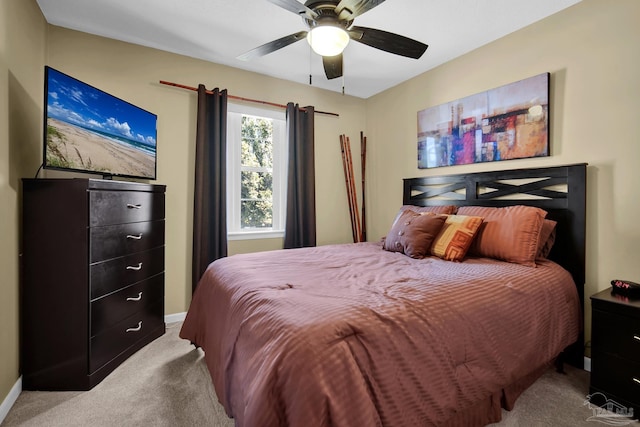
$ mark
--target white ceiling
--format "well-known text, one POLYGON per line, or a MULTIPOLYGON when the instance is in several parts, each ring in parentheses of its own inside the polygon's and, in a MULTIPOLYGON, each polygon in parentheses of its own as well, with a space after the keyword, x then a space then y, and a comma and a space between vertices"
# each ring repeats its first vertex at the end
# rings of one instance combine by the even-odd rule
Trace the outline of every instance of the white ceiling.
MULTIPOLYGON (((311 73, 313 86, 338 92, 342 91, 343 79, 326 80, 320 56, 312 54, 306 41, 302 40, 263 57, 249 61, 237 60, 237 56, 260 45, 307 28, 300 17, 265 0, 36 0, 49 24, 176 53, 308 85, 311 73)), ((354 24, 395 33, 426 43, 429 47, 423 56, 417 60, 391 54, 351 41, 344 52, 344 92, 349 95, 367 98, 499 38, 579 2, 575 0, 388 0, 356 18, 354 24)), ((194 86, 199 82, 178 82, 194 86)))

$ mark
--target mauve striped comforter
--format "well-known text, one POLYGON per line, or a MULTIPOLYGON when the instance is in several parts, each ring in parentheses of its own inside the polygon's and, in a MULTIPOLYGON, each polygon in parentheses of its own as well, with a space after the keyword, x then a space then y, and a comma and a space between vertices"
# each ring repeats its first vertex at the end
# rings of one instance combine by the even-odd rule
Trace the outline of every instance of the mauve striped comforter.
POLYGON ((500 420, 500 404, 515 399, 524 386, 523 377, 530 382, 567 346, 577 340, 581 322, 579 298, 569 273, 549 260, 534 268, 474 257, 458 264, 434 258, 419 260, 382 250, 380 243, 360 243, 237 255, 215 261, 209 267, 196 290, 180 335, 203 349, 218 398, 238 426, 367 426, 480 425, 500 420))

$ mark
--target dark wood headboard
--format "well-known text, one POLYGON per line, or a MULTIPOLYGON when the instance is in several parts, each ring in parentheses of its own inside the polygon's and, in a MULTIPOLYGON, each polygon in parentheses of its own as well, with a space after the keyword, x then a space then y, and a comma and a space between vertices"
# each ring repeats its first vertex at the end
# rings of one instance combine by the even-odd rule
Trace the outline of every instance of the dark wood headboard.
POLYGON ((514 205, 527 205, 539 207, 548 212, 547 218, 557 221, 556 241, 549 258, 561 265, 571 273, 578 289, 581 303, 584 304, 586 208, 586 163, 559 166, 485 172, 404 179, 403 204, 422 206, 453 205, 469 205, 499 207, 514 205))

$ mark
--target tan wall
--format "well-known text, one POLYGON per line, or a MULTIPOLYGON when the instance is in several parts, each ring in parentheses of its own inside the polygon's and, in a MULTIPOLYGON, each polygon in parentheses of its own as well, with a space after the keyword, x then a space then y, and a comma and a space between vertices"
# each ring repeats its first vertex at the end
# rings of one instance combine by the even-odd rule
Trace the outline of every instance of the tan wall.
MULTIPOLYGON (((316 114, 315 122, 317 187, 318 244, 349 242, 350 238, 349 216, 346 199, 339 141, 339 135, 343 133, 356 138, 365 126, 365 100, 322 90, 303 84, 296 84, 191 58, 56 27, 49 26, 47 64, 59 70, 157 114, 158 118, 158 183, 167 184, 166 259, 166 314, 184 312, 188 308, 191 292, 190 284, 194 149, 196 118, 196 92, 158 84, 161 79, 194 87, 203 82, 207 88, 227 88, 231 95, 263 100, 281 104, 296 102, 302 105, 314 105, 317 110, 338 113, 339 117, 316 114)), ((230 241, 230 253, 281 248, 281 238, 257 241, 230 241)), ((69 176, 59 172, 46 171, 47 176, 69 176)))
POLYGON ((19 267, 19 240, 21 177, 34 176, 40 163, 41 140, 43 64, 45 55, 46 23, 34 0, 1 0, 0 5, 0 404, 19 378, 19 267))
POLYGON ((636 24, 640 13, 640 3, 636 0, 584 0, 577 5, 443 65, 405 83, 367 100, 367 136, 371 141, 367 169, 371 171, 367 178, 370 237, 385 235, 402 200, 401 179, 409 177, 587 162, 588 167, 586 313, 587 340, 590 335, 590 308, 588 296, 608 286, 612 278, 640 279, 640 264, 638 260, 640 237, 637 215, 640 210, 640 196, 638 192, 640 149, 635 124, 640 116, 640 54, 636 43, 640 38, 640 27, 636 24), (543 72, 551 72, 551 157, 425 170, 417 170, 416 149, 417 111, 538 74, 543 72))

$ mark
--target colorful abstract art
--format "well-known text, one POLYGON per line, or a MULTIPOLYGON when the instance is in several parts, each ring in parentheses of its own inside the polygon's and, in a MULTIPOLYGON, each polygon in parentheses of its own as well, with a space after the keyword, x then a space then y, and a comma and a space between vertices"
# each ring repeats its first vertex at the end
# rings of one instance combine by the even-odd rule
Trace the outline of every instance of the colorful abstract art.
POLYGON ((418 169, 545 156, 549 156, 549 73, 542 74, 457 100, 419 111, 417 115, 418 133, 418 169))

